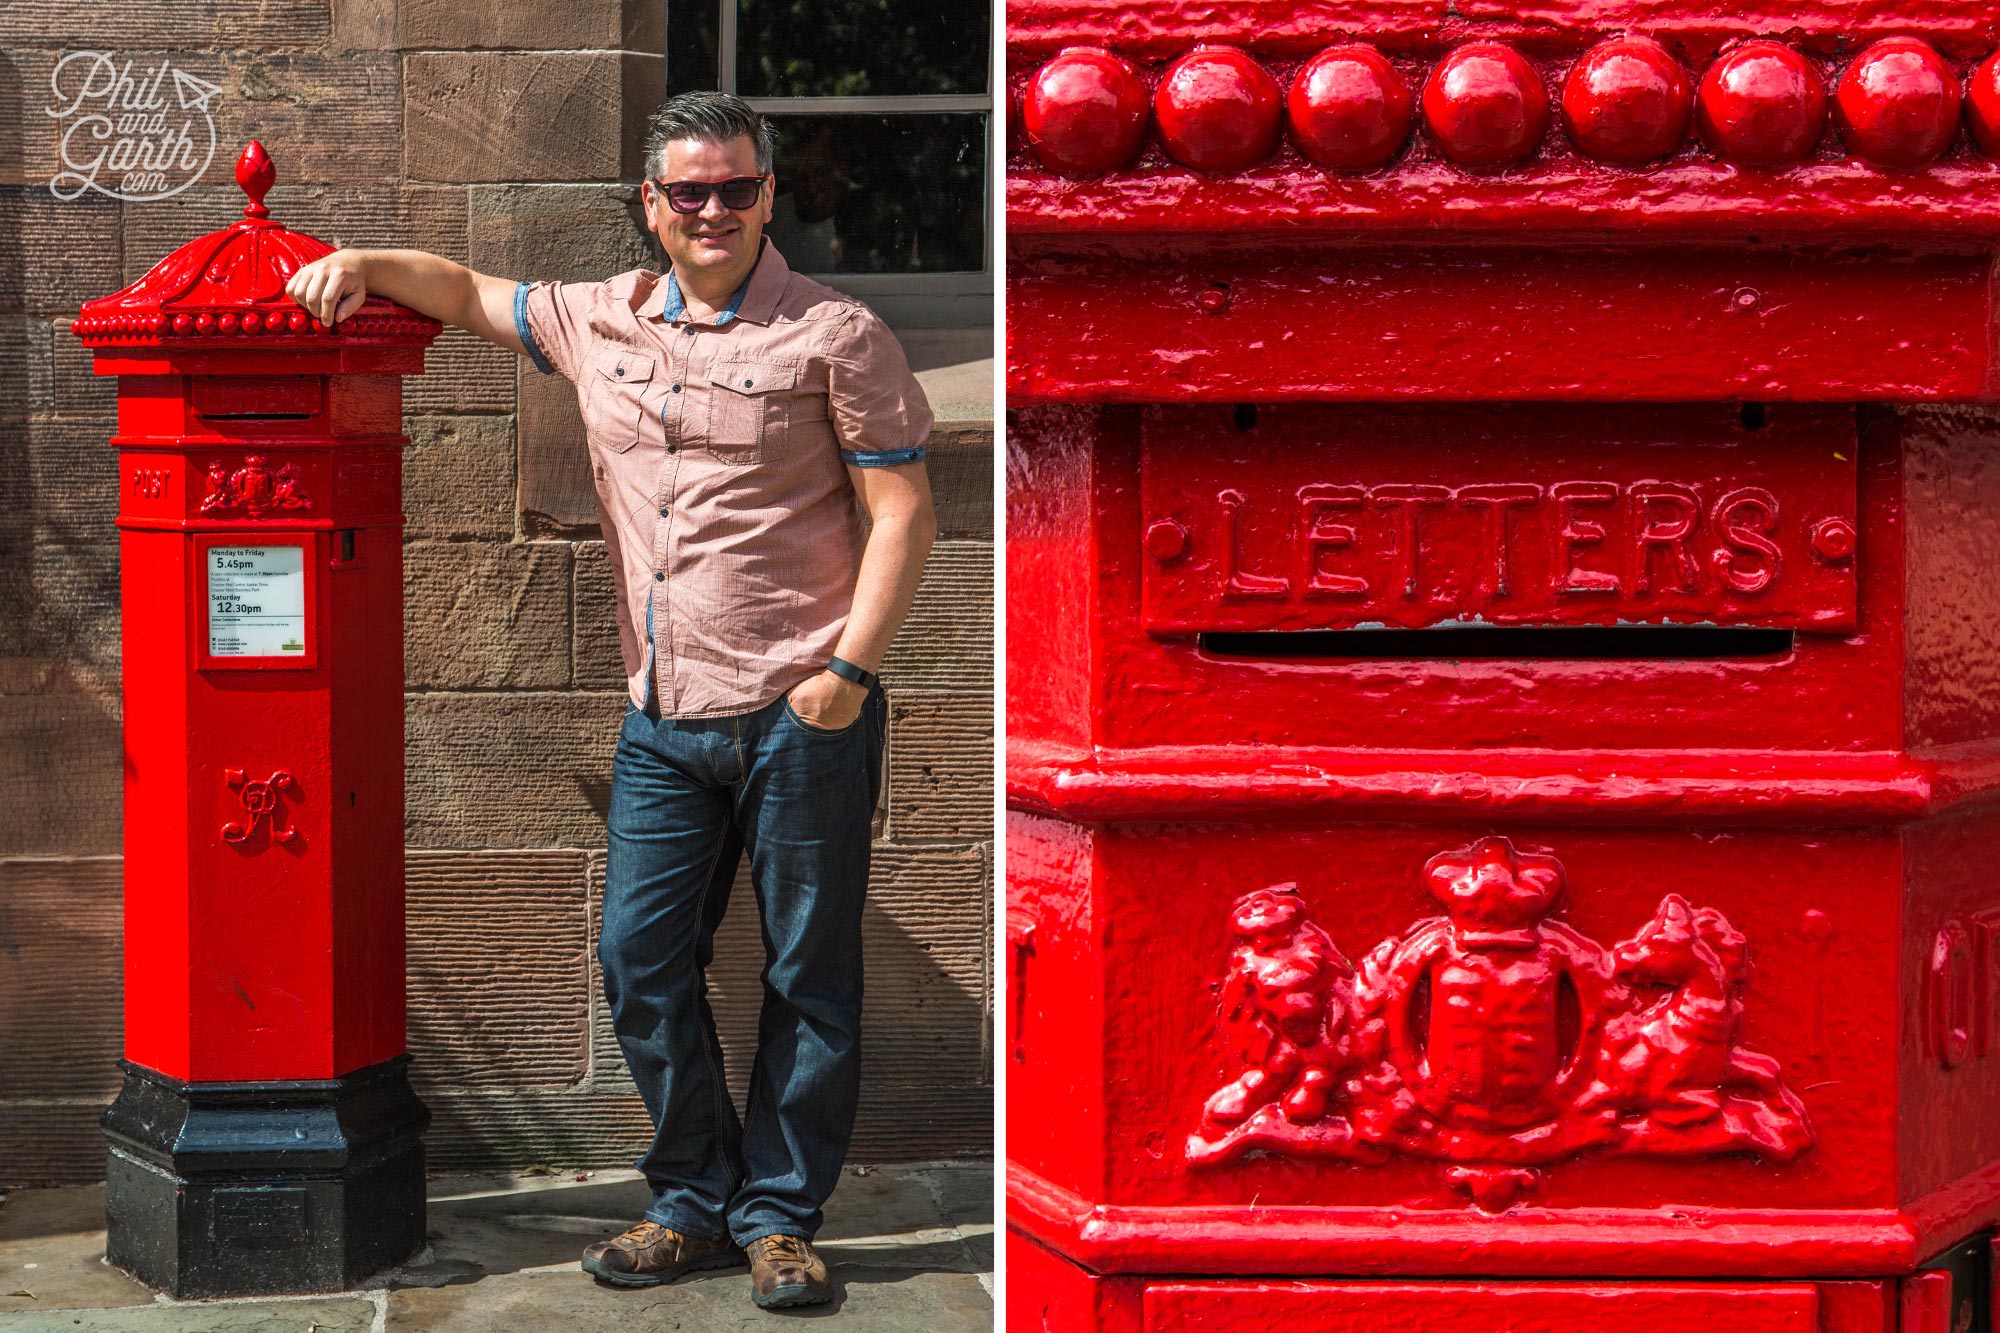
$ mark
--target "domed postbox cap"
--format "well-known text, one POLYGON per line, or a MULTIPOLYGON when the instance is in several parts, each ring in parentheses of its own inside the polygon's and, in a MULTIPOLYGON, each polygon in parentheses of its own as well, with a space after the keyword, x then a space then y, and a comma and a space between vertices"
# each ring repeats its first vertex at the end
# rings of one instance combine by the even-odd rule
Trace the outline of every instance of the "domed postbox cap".
POLYGON ((232 344, 267 352, 301 351, 351 347, 423 348, 442 331, 442 323, 372 294, 335 328, 328 329, 285 293, 286 284, 299 268, 335 250, 319 238, 288 229, 270 217, 262 200, 275 178, 275 167, 260 142, 252 139, 238 159, 235 178, 249 198, 241 220, 180 247, 125 289, 84 303, 70 330, 86 345, 97 348, 219 351, 232 344))

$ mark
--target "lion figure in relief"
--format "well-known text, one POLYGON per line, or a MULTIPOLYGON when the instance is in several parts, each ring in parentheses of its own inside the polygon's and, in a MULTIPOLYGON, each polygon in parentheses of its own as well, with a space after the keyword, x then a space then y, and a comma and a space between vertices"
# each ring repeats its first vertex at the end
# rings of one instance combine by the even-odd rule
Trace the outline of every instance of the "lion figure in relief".
POLYGON ((1244 1063, 1242 1074, 1209 1097, 1204 1109, 1208 1123, 1220 1127, 1240 1124, 1274 1102, 1293 1123, 1308 1123, 1324 1116, 1345 1058, 1339 1040, 1351 1002, 1352 967, 1323 930, 1311 921, 1295 884, 1282 884, 1244 894, 1234 905, 1230 923, 1236 939, 1221 988, 1220 1005, 1230 1043, 1244 1063))

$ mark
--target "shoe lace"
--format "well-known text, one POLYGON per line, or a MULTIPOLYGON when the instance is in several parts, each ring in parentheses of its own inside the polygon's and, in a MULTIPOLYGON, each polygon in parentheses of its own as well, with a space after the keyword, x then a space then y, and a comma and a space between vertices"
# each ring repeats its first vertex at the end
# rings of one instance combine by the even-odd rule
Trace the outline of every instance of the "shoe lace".
POLYGON ((804 1263, 810 1262, 811 1253, 808 1243, 801 1238, 784 1234, 775 1234, 763 1238, 759 1243, 764 1251, 764 1257, 771 1261, 788 1260, 804 1263))
POLYGON ((642 1245, 650 1243, 654 1238, 654 1232, 666 1232, 670 1230, 655 1222, 647 1219, 639 1221, 620 1235, 619 1240, 629 1240, 642 1245))

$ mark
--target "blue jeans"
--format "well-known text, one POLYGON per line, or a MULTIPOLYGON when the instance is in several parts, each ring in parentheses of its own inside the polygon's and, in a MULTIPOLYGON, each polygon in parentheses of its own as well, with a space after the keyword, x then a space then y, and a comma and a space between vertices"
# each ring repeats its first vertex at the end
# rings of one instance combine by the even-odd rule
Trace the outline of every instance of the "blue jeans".
POLYGON ((657 1132, 638 1165, 653 1189, 649 1219, 691 1236, 749 1242, 772 1233, 813 1237, 849 1146, 858 1095, 862 965, 861 925, 886 723, 886 698, 877 685, 853 725, 833 733, 807 726, 782 697, 748 715, 703 719, 657 718, 653 701, 625 713, 614 760, 599 957, 614 1030, 657 1132), (728 1090, 704 977, 740 857, 747 849, 767 953, 758 1045, 745 1112, 740 1121, 728 1090))

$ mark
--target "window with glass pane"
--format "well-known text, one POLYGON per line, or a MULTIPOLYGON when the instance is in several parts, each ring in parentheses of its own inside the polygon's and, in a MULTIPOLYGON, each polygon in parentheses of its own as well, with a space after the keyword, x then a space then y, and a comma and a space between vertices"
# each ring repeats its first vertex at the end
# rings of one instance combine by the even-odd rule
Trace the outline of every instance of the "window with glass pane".
POLYGON ((964 0, 737 0, 735 92, 747 98, 983 94, 987 91, 989 13, 985 5, 964 0))
POLYGON ((867 275, 892 284, 903 274, 917 293, 954 275, 991 282, 987 181, 994 104, 989 84, 990 10, 982 0, 668 0, 668 87, 673 92, 709 87, 733 91, 771 118, 778 132, 775 214, 769 232, 796 271, 830 275, 867 275))
POLYGON ((986 183, 985 115, 850 115, 773 116, 779 135, 776 200, 769 232, 794 268, 807 273, 899 273, 977 271, 985 267, 983 205, 986 183))

